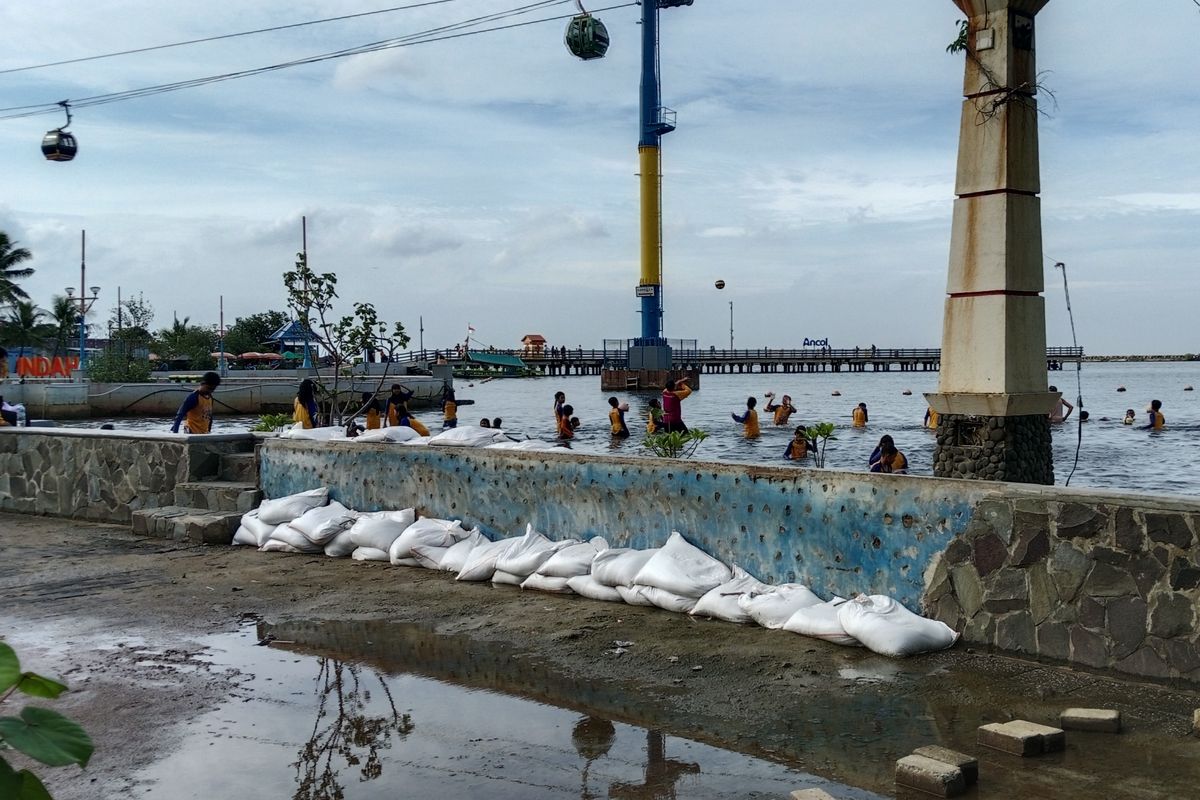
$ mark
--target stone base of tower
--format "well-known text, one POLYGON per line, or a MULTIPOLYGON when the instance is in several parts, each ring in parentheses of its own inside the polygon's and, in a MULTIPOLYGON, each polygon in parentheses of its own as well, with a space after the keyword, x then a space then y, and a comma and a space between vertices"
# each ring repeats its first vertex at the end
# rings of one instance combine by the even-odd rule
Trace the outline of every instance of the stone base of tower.
POLYGON ((1050 423, 1047 414, 1020 416, 987 416, 944 414, 938 418, 937 441, 934 457, 934 474, 938 477, 1017 482, 1050 485, 1054 484, 1053 458, 1050 423))

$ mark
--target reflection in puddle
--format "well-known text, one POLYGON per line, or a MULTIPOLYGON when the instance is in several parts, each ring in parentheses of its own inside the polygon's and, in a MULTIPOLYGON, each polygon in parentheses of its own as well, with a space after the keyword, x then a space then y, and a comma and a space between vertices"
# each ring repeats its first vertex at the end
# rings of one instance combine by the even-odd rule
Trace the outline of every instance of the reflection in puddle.
POLYGON ((286 800, 467 797, 525 800, 541 798, 625 798, 629 800, 663 800, 670 798, 779 798, 799 788, 821 787, 840 800, 864 800, 879 796, 833 784, 790 767, 611 718, 594 709, 614 709, 619 718, 632 719, 622 708, 637 709, 636 692, 589 685, 516 658, 503 647, 456 636, 438 636, 410 626, 352 622, 347 624, 266 626, 217 639, 210 653, 214 667, 233 667, 241 676, 227 704, 193 721, 180 748, 137 777, 146 796, 176 799, 250 796, 286 800), (277 639, 268 648, 253 645, 268 632, 277 639))

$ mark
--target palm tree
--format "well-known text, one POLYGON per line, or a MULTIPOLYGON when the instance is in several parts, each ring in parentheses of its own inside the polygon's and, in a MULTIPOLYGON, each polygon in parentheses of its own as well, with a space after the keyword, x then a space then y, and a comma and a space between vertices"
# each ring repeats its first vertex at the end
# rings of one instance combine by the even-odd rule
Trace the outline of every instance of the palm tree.
POLYGON ((54 346, 53 357, 57 357, 67 349, 67 344, 77 330, 78 307, 74 300, 62 295, 55 295, 52 299, 52 305, 48 315, 50 321, 49 326, 52 330, 50 335, 54 337, 54 346))
POLYGON ((28 249, 15 247, 16 243, 11 241, 7 233, 0 231, 0 304, 14 303, 19 300, 28 300, 28 296, 25 291, 15 284, 16 280, 32 276, 35 271, 31 268, 17 266, 33 257, 28 249))
POLYGON ((31 302, 18 300, 11 304, 5 327, 6 335, 9 344, 19 345, 20 349, 18 358, 23 357, 26 349, 31 343, 38 341, 53 333, 53 326, 42 323, 47 314, 31 302))

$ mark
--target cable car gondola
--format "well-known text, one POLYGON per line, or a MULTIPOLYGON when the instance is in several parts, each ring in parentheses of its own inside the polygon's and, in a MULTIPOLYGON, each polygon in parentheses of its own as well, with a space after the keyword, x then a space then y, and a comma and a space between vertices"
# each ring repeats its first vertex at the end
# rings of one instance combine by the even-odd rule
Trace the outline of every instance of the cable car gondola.
POLYGON ((573 17, 569 23, 564 39, 565 44, 571 53, 582 60, 601 58, 605 55, 610 41, 607 29, 601 21, 583 10, 582 4, 576 0, 581 13, 573 17))
POLYGON ((58 104, 63 107, 67 115, 67 121, 65 125, 59 128, 47 131, 42 140, 41 149, 43 154, 47 160, 64 162, 73 160, 77 152, 78 145, 74 135, 64 129, 71 123, 71 115, 68 102, 63 101, 58 104))

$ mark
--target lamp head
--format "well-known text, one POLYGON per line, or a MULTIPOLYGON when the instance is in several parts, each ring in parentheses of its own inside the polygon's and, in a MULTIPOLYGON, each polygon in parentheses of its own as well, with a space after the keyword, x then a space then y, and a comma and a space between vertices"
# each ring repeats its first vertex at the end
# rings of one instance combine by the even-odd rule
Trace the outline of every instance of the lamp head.
POLYGON ((98 295, 100 288, 99 286, 92 286, 94 287, 89 287, 90 292, 94 296, 98 295))
POLYGON ((74 297, 74 291, 75 291, 73 287, 66 287, 65 290, 66 294, 69 299, 74 297))

